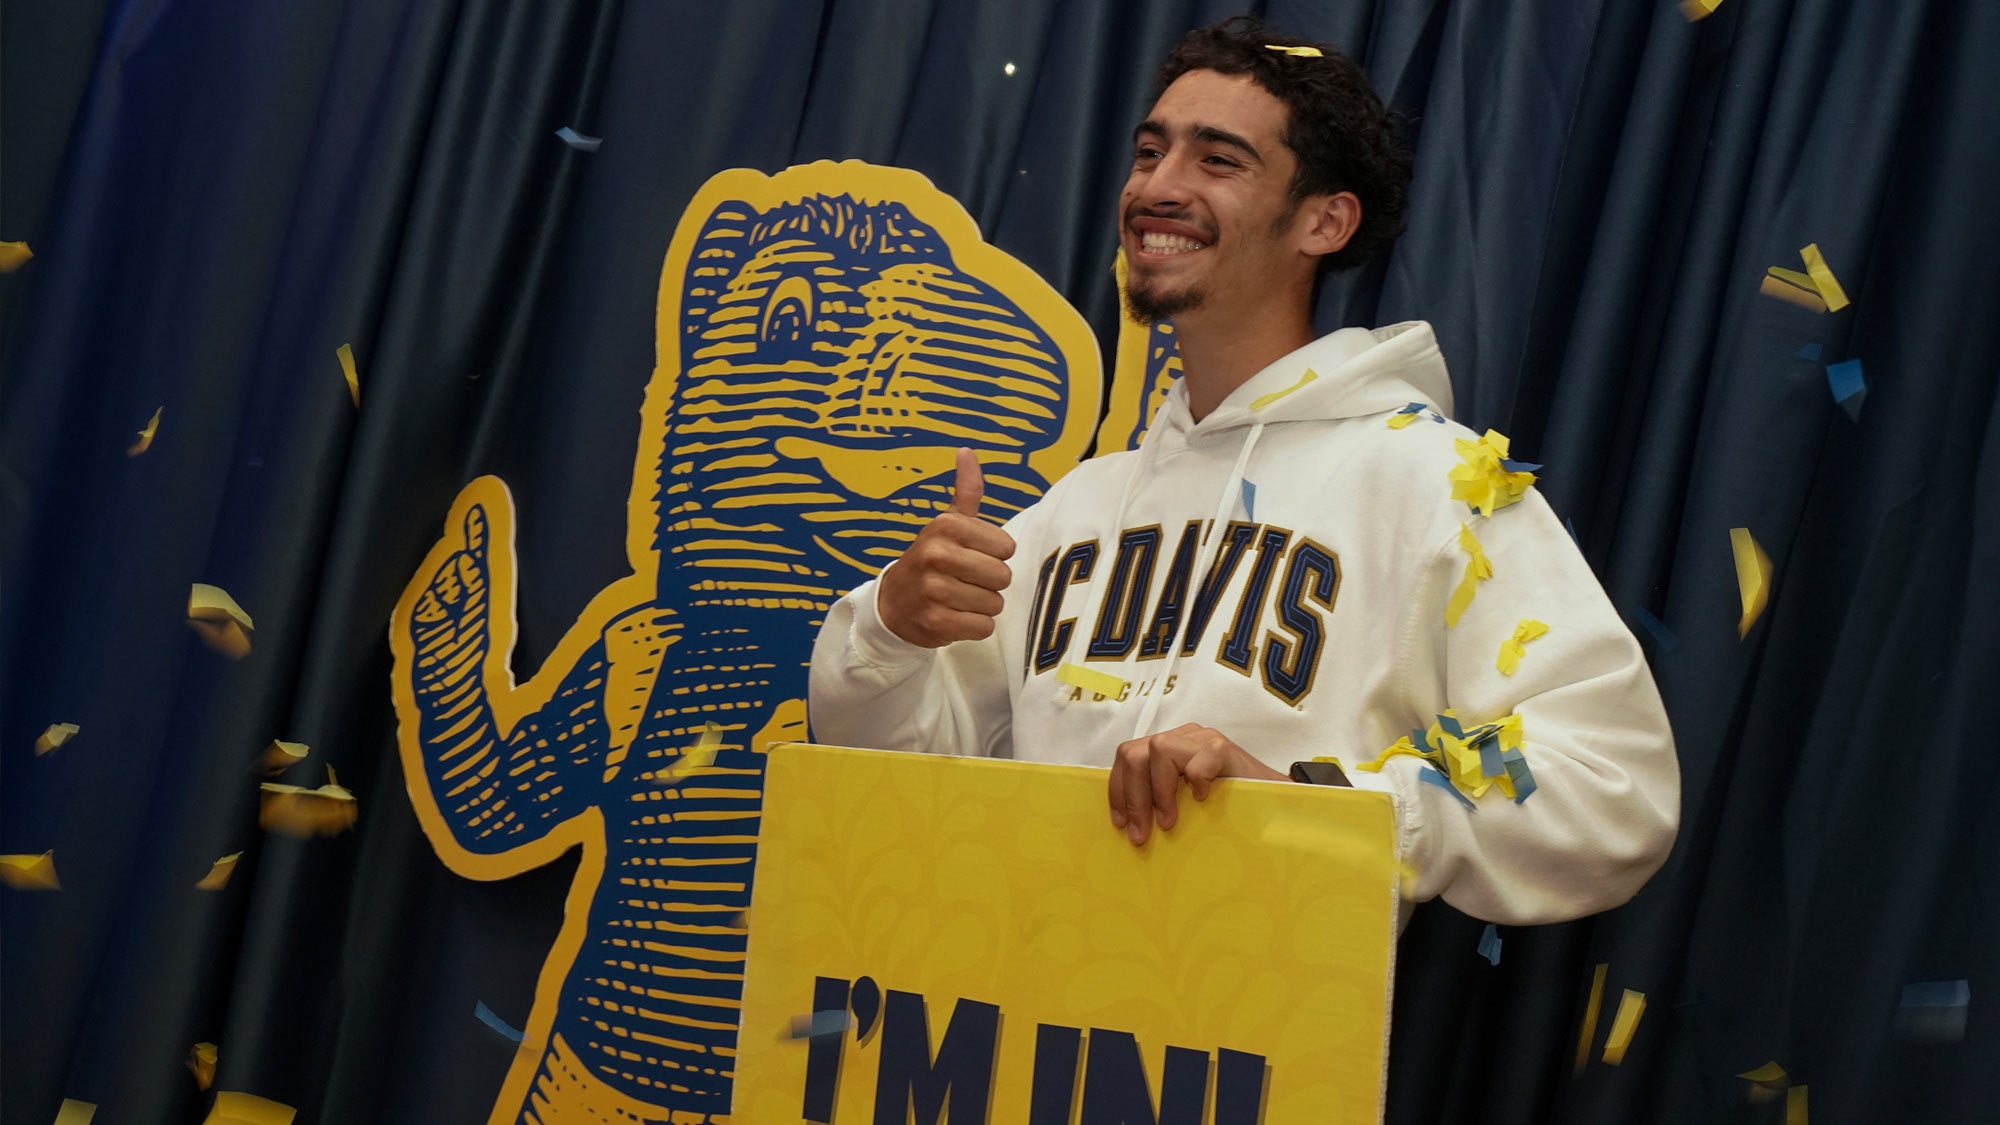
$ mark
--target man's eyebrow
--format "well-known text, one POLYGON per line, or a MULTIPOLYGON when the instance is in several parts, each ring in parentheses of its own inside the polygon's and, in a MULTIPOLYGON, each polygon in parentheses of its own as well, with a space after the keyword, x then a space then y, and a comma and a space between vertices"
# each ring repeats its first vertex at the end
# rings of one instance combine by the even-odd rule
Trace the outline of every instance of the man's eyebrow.
MULTIPOLYGON (((1262 155, 1254 145, 1245 137, 1214 126, 1202 125, 1193 128, 1190 135, 1193 140, 1229 146, 1238 150, 1255 162, 1263 163, 1262 155)), ((1134 141, 1147 137, 1155 137, 1164 139, 1170 137, 1170 130, 1158 120, 1147 119, 1134 128, 1134 141)))

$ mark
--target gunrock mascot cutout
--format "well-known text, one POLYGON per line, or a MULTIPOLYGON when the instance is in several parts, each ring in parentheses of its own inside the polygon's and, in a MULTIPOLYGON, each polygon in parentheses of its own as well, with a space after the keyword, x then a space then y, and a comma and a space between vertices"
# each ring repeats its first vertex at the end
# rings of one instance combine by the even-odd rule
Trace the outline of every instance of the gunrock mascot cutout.
POLYGON ((1004 519, 1029 504, 1080 457, 1097 417, 1101 372, 1094 339, 1079 315, 1031 270, 985 242, 964 209, 917 173, 844 161, 797 167, 772 176, 736 169, 712 177, 682 215, 666 257, 657 307, 657 363, 647 387, 628 509, 627 551, 633 573, 597 594, 539 671, 518 685, 511 667, 516 589, 513 498, 498 477, 478 477, 461 490, 438 541, 405 590, 390 623, 400 747, 412 801, 435 851, 455 873, 481 880, 506 879, 578 847, 582 854, 560 933, 540 974, 525 1039, 489 1118, 490 1123, 659 1122, 681 1125, 728 1120, 765 757, 772 743, 803 739, 809 646, 830 602, 896 557, 948 500, 956 447, 972 446, 986 473, 986 515, 1004 519), (711 764, 683 771, 678 765, 712 722, 722 733, 711 764))

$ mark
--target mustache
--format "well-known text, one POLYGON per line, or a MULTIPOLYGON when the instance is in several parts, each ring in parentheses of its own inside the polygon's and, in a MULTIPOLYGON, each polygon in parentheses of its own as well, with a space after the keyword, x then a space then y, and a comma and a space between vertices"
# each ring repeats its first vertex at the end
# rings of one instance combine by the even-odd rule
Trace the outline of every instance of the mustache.
POLYGON ((1176 208, 1159 208, 1134 204, 1126 208, 1123 220, 1124 228, 1129 231, 1137 217, 1149 217, 1184 224, 1200 231, 1204 241, 1214 243, 1217 233, 1210 224, 1199 221, 1191 212, 1176 208))

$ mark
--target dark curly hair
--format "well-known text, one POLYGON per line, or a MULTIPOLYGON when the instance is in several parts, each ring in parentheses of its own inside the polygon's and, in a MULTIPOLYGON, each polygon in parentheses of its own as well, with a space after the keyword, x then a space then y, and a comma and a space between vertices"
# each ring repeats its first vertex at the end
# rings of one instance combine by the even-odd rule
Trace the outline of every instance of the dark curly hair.
POLYGON ((1361 69, 1334 46, 1278 36, 1256 17, 1240 16, 1189 33, 1170 55, 1160 73, 1157 94, 1188 71, 1210 70, 1229 75, 1247 74, 1288 108, 1284 140, 1298 161, 1289 191, 1294 203, 1312 195, 1352 191, 1361 202, 1360 225, 1344 248, 1321 259, 1322 270, 1345 270, 1362 264, 1387 249, 1404 230, 1404 209, 1413 157, 1401 138, 1403 121, 1384 106, 1361 69), (1318 57, 1301 57, 1271 47, 1305 47, 1321 52, 1318 57))

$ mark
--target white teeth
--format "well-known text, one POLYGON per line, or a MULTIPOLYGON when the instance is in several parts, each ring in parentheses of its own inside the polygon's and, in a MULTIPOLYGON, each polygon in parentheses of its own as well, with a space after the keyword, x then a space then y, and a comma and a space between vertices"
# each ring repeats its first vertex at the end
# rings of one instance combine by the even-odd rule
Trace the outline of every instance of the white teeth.
POLYGON ((1145 232, 1142 236, 1142 246, 1147 252, 1170 254, 1202 249, 1205 244, 1177 234, 1162 232, 1145 232))

